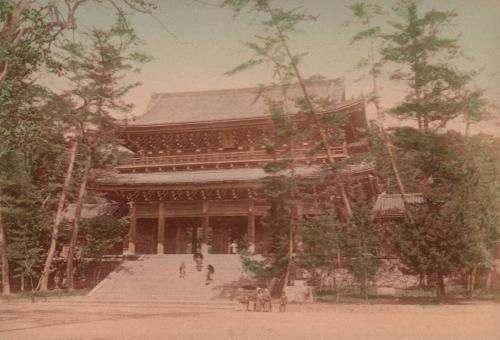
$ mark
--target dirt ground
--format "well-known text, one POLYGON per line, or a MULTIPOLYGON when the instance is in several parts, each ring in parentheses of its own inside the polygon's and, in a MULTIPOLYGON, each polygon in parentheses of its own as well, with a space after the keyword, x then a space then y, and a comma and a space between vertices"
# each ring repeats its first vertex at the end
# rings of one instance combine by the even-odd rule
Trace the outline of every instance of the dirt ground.
POLYGON ((326 305, 322 304, 300 305, 290 305, 288 312, 245 312, 240 306, 234 309, 219 309, 215 306, 198 307, 166 304, 140 303, 93 303, 77 302, 70 299, 62 299, 56 301, 31 303, 25 302, 0 302, 0 339, 5 340, 39 339, 64 340, 90 339, 94 340, 115 339, 128 339, 135 340, 152 339, 173 340, 178 339, 189 340, 194 339, 217 340, 311 339, 315 340, 330 339, 473 339, 500 339, 500 304, 487 303, 466 305, 417 306, 413 305, 326 305))

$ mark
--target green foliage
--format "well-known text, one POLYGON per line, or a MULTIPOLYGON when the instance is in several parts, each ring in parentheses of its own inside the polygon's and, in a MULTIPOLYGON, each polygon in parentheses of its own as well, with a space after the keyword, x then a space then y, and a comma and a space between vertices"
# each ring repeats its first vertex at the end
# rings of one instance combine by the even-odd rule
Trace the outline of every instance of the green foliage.
POLYGON ((44 237, 41 237, 41 233, 36 234, 34 231, 29 229, 27 225, 25 225, 20 228, 13 228, 9 229, 9 238, 10 242, 9 247, 9 259, 14 265, 15 277, 21 278, 29 280, 29 284, 33 288, 42 269, 42 261, 45 250, 40 241, 44 237))
POLYGON ((412 128, 400 128, 395 130, 394 137, 394 144, 406 151, 407 159, 411 159, 413 168, 419 171, 416 177, 420 179, 427 179, 431 177, 436 189, 445 186, 454 184, 465 178, 466 174, 462 165, 464 165, 463 151, 465 151, 465 141, 460 134, 453 132, 449 132, 445 134, 439 134, 428 131, 421 132, 412 128))
MULTIPOLYGON (((361 2, 348 6, 353 18, 352 22, 347 22, 346 25, 355 24, 360 26, 361 30, 353 36, 351 44, 367 41, 369 43, 370 51, 368 56, 360 59, 356 65, 355 70, 362 70, 367 69, 367 74, 372 77, 373 86, 372 91, 365 96, 367 103, 373 103, 376 107, 380 120, 381 114, 379 105, 380 99, 378 92, 379 90, 377 83, 379 77, 381 73, 384 62, 376 52, 376 48, 380 43, 383 33, 379 21, 382 17, 384 13, 382 7, 377 4, 369 2, 361 2)), ((362 75, 358 80, 362 80, 366 75, 362 75)))
POLYGON ((353 215, 349 223, 338 220, 337 211, 328 211, 313 217, 306 218, 301 225, 303 245, 303 250, 299 255, 300 264, 312 268, 336 265, 341 266, 347 263, 347 268, 359 284, 362 293, 366 295, 368 285, 377 272, 379 264, 378 258, 381 246, 380 233, 372 218, 370 202, 362 198, 358 198, 353 206, 353 215))
POLYGON ((83 221, 81 228, 81 233, 85 238, 85 242, 83 245, 83 252, 84 256, 93 257, 108 254, 116 244, 122 241, 128 230, 128 221, 121 219, 117 219, 109 215, 104 215, 83 221))
MULTIPOLYGON (((146 13, 152 9, 150 2, 139 0, 113 2, 119 15, 118 22, 109 30, 95 30, 87 34, 80 34, 75 25, 77 8, 85 2, 94 0, 74 1, 64 1, 68 11, 63 14, 54 2, 47 4, 29 1, 16 2, 0 0, 0 211, 2 215, 9 245, 9 260, 13 262, 15 274, 37 280, 41 261, 50 241, 50 230, 67 167, 67 142, 64 135, 75 125, 84 130, 98 125, 101 131, 98 142, 94 149, 96 166, 108 165, 114 153, 112 143, 113 120, 109 116, 110 111, 129 109, 130 105, 121 101, 121 97, 136 84, 125 84, 123 78, 128 72, 137 70, 134 63, 148 61, 148 57, 134 50, 139 41, 126 21, 122 6, 146 13), (76 85, 68 91, 56 94, 39 79, 48 74, 52 77, 67 77, 76 85), (74 42, 65 41, 67 29, 73 29, 74 42)), ((77 179, 81 177, 80 157, 88 153, 89 142, 86 147, 79 147, 76 167, 77 179)), ((68 198, 73 198, 78 182, 74 181, 68 198)))
POLYGON ((482 246, 480 240, 481 236, 478 230, 471 225, 464 223, 464 214, 449 206, 445 207, 428 206, 413 212, 413 220, 407 219, 400 223, 396 223, 392 229, 391 237, 404 266, 407 272, 414 274, 425 274, 435 276, 439 275, 444 276, 452 274, 463 268, 471 267, 472 261, 476 258, 487 254, 478 248, 482 246))
POLYGON ((131 109, 131 105, 122 101, 122 96, 140 83, 125 83, 124 76, 134 68, 134 64, 150 61, 150 57, 136 50, 140 42, 131 28, 124 24, 124 18, 118 17, 117 23, 108 30, 101 30, 95 29, 83 36, 87 39, 80 42, 65 41, 64 50, 66 54, 62 56, 64 68, 69 72, 68 77, 75 86, 65 94, 69 101, 74 102, 77 109, 73 114, 78 121, 88 124, 99 124, 103 127, 112 126, 113 122, 109 114, 113 111, 127 112, 131 109), (77 105, 78 101, 82 105, 77 105))
POLYGON ((298 8, 286 9, 278 7, 272 7, 272 1, 268 0, 250 0, 246 1, 238 0, 225 0, 223 6, 229 7, 234 10, 236 15, 240 14, 244 9, 259 15, 264 15, 266 19, 261 19, 262 33, 256 36, 256 41, 252 42, 246 42, 244 45, 254 53, 253 57, 229 71, 225 74, 231 75, 251 69, 256 66, 263 64, 270 65, 273 71, 273 77, 277 78, 282 84, 289 84, 296 76, 292 65, 297 66, 305 53, 290 56, 282 39, 288 40, 291 34, 298 32, 298 26, 304 23, 315 19, 315 17, 310 15, 301 7, 298 8))
POLYGON ((374 277, 378 269, 379 263, 378 257, 381 252, 380 248, 382 243, 380 239, 380 232, 377 227, 377 224, 373 221, 370 202, 362 197, 358 197, 354 202, 353 209, 353 215, 349 225, 345 227, 345 239, 346 241, 344 251, 345 256, 349 259, 348 266, 349 270, 353 275, 359 284, 364 295, 368 292, 366 290, 369 283, 374 277))
MULTIPOLYGON (((37 281, 44 250, 49 240, 46 232, 51 220, 51 212, 43 207, 43 194, 50 193, 50 188, 45 189, 39 181, 31 179, 38 169, 33 169, 24 157, 33 155, 31 153, 25 154, 11 150, 0 153, 0 209, 8 242, 8 258, 12 265, 14 276, 29 280, 30 284, 37 281)), ((49 173, 54 163, 47 163, 43 168, 49 173)), ((39 160, 44 160, 43 156, 39 154, 39 160)))
POLYGON ((432 275, 436 277, 450 275, 460 270, 481 267, 491 267, 494 242, 500 238, 499 229, 499 210, 500 156, 498 152, 498 142, 494 138, 483 136, 468 138, 454 132, 440 134, 408 128, 397 129, 394 136, 396 145, 404 150, 404 161, 410 164, 416 171, 413 180, 420 184, 427 201, 426 205, 413 213, 413 219, 408 219, 396 224, 393 229, 392 236, 397 251, 408 271, 415 273, 432 275))
POLYGON ((245 256, 241 256, 241 262, 243 267, 245 271, 251 274, 253 278, 262 281, 266 282, 270 280, 277 275, 276 271, 276 267, 266 263, 262 261, 257 261, 245 256))
POLYGON ((444 127, 448 121, 464 113, 464 108, 478 104, 479 91, 465 91, 473 73, 461 71, 451 62, 461 54, 457 38, 450 38, 442 37, 441 29, 451 23, 457 13, 450 11, 441 11, 431 10, 421 15, 418 10, 417 2, 413 0, 401 0, 394 11, 400 21, 391 21, 393 32, 383 35, 387 45, 379 49, 384 61, 393 62, 398 66, 392 74, 391 78, 398 81, 403 80, 408 84, 409 92, 404 101, 391 109, 391 113, 400 118, 410 118, 417 119, 420 127, 428 128, 434 121, 437 127, 444 127))
POLYGON ((68 109, 64 118, 70 126, 75 126, 79 132, 87 149, 82 151, 82 156, 91 151, 94 167, 108 167, 117 161, 116 121, 110 114, 120 112, 124 113, 129 112, 133 105, 123 100, 123 96, 129 91, 141 83, 125 81, 125 76, 132 71, 138 70, 138 65, 150 60, 150 57, 137 51, 140 41, 124 17, 118 15, 117 22, 108 30, 95 29, 82 35, 86 38, 78 42, 65 40, 60 60, 66 72, 66 77, 71 81, 71 86, 62 96, 62 100, 68 109))
MULTIPOLYGON (((297 205, 305 201, 304 192, 301 188, 305 185, 296 174, 297 166, 294 161, 297 147, 306 141, 310 141, 319 130, 328 128, 336 132, 325 135, 323 143, 311 151, 311 155, 319 151, 325 151, 326 143, 336 143, 344 138, 342 126, 347 122, 347 115, 324 115, 320 118, 316 117, 314 110, 328 111, 332 106, 332 102, 321 98, 298 98, 295 103, 300 113, 297 118, 293 118, 288 114, 286 106, 287 87, 294 79, 298 79, 303 86, 308 85, 302 81, 297 67, 305 54, 292 54, 288 46, 288 42, 293 34, 297 32, 300 24, 316 19, 301 8, 286 9, 276 6, 272 6, 272 2, 267 0, 245 1, 225 0, 224 5, 232 8, 237 16, 244 10, 255 13, 261 21, 262 33, 256 36, 256 41, 244 44, 255 54, 252 58, 229 71, 227 75, 250 69, 256 65, 265 64, 272 66, 273 78, 278 80, 283 92, 283 102, 269 102, 269 111, 273 126, 274 136, 266 148, 275 160, 264 166, 264 170, 270 175, 264 180, 264 192, 270 203, 270 208, 263 221, 271 228, 272 244, 270 252, 271 260, 275 275, 285 274, 285 281, 290 268, 289 262, 296 245, 295 233, 302 217, 297 215, 297 205)), ((316 76, 312 80, 321 78, 316 76)))
POLYGON ((325 213, 311 217, 305 218, 301 224, 303 246, 303 250, 299 255, 299 260, 301 264, 307 267, 313 268, 331 265, 335 261, 337 257, 343 250, 345 243, 345 224, 338 219, 336 211, 327 210, 325 213))

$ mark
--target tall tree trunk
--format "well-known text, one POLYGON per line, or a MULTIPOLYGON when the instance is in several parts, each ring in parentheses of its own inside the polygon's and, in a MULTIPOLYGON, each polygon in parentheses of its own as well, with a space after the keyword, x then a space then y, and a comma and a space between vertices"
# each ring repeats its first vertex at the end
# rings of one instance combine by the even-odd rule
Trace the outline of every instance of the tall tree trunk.
POLYGON ((70 291, 74 289, 74 277, 73 272, 74 262, 73 260, 77 241, 78 237, 83 202, 87 184, 89 172, 91 165, 91 153, 92 152, 88 151, 85 161, 83 174, 75 209, 75 213, 72 230, 69 248, 68 252, 66 273, 67 283, 67 287, 70 291))
POLYGON ((61 222, 66 197, 70 189, 73 172, 79 140, 77 136, 73 142, 70 151, 68 167, 64 184, 59 201, 58 207, 52 229, 50 248, 45 262, 43 271, 37 286, 37 290, 42 291, 47 291, 48 287, 49 274, 56 248, 59 231, 59 227, 61 222))
POLYGON ((442 274, 441 273, 437 273, 436 280, 436 297, 439 298, 444 298, 446 294, 445 289, 444 278, 442 274))
MULTIPOLYGON (((21 34, 22 16, 26 10, 28 5, 26 1, 15 1, 12 5, 10 12, 6 13, 3 23, 2 27, 0 29, 0 40, 9 42, 9 43, 13 48, 20 43, 19 35, 21 34)), ((9 68, 9 64, 8 60, 0 60, 0 83, 6 79, 9 68)))
POLYGON ((471 280, 472 275, 472 271, 469 271, 467 274, 466 291, 467 295, 470 296, 471 289, 471 285, 472 279, 471 280))
MULTIPOLYGON (((284 277, 284 281, 283 288, 287 286, 288 284, 289 279, 291 271, 293 252, 293 239, 294 235, 293 231, 295 224, 294 218, 295 217, 291 216, 289 226, 289 240, 287 257, 288 259, 285 273, 284 277)), ((291 215, 294 215, 293 211, 291 215)))
MULTIPOLYGON (((339 279, 341 275, 341 254, 340 247, 338 244, 337 251, 337 266, 339 273, 339 279)), ((341 288, 340 281, 342 280, 338 280, 337 283, 336 287, 337 289, 336 296, 336 300, 337 304, 340 300, 341 292, 341 288)))
MULTIPOLYGON (((378 90, 377 75, 375 65, 375 61, 374 42, 372 37, 370 40, 370 58, 372 81, 372 85, 374 96, 374 105, 376 109, 376 113, 379 120, 380 130, 381 130, 383 142, 387 150, 392 170, 396 179, 397 184, 403 203, 404 209, 411 219, 412 216, 408 208, 408 204, 406 196, 406 191, 399 170, 393 150, 391 141, 389 136, 385 130, 385 116, 384 112, 381 107, 380 102, 378 95, 378 90)), ((419 118, 419 127, 420 125, 420 116, 419 118)))
POLYGON ((368 290, 367 292, 368 277, 366 268, 364 268, 363 273, 363 281, 362 283, 363 295, 366 301, 367 299, 368 301, 368 290))
POLYGON ((294 245, 294 236, 297 225, 298 216, 297 197, 296 178, 295 165, 295 142, 292 136, 292 140, 290 142, 290 156, 292 160, 291 165, 290 189, 293 206, 290 217, 289 228, 289 237, 288 252, 287 256, 288 258, 286 270, 284 278, 284 283, 283 288, 287 286, 290 274, 292 262, 293 253, 294 245))
POLYGON ((478 267, 476 266, 474 266, 471 272, 471 280, 470 287, 469 296, 472 297, 474 293, 476 284, 477 272, 478 267))
POLYGON ((0 212, 0 249, 1 255, 2 277, 2 295, 10 295, 11 292, 10 287, 10 278, 8 258, 8 244, 6 234, 5 224, 3 222, 1 209, 0 212))
MULTIPOLYGON (((315 125, 320 135, 323 147, 330 163, 333 164, 335 161, 331 150, 329 146, 329 143, 326 131, 323 128, 312 102, 304 81, 298 68, 297 63, 291 52, 281 29, 278 25, 274 25, 275 28, 279 36, 281 42, 289 59, 302 91, 304 98, 314 122, 315 125)), ((339 186, 345 208, 349 218, 352 216, 352 211, 350 203, 345 192, 344 184, 340 181, 336 184, 339 186)), ((275 16, 268 2, 264 0, 264 4, 272 20, 275 21, 275 16)))
POLYGON ((409 204, 407 199, 405 187, 401 176, 397 164, 393 151, 391 142, 389 137, 386 133, 384 128, 382 126, 381 129, 384 143, 386 147, 390 162, 392 170, 397 182, 398 190, 401 196, 402 201, 405 212, 410 219, 412 219, 412 215, 409 209, 409 204))

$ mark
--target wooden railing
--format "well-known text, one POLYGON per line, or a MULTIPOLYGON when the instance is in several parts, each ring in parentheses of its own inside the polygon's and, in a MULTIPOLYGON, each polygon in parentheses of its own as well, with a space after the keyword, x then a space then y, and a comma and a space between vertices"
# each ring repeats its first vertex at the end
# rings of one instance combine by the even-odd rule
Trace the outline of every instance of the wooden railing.
MULTIPOLYGON (((137 157, 126 159, 117 167, 118 169, 158 167, 165 166, 169 167, 182 166, 213 164, 242 163, 251 163, 272 161, 273 157, 264 150, 252 151, 223 152, 204 154, 173 155, 159 156, 137 157)), ((327 155, 323 152, 312 155, 310 149, 304 149, 295 150, 295 159, 299 161, 318 160, 326 159, 327 155)), ((330 148, 335 158, 345 158, 347 155, 346 145, 330 148)), ((284 152, 278 152, 278 158, 284 158, 287 154, 284 152)))

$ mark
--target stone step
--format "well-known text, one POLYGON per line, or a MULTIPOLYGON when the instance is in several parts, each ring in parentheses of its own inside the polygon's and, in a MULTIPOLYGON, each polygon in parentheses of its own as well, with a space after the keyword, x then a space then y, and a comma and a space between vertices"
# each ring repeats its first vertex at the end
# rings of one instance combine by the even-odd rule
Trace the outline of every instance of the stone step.
POLYGON ((127 261, 100 283, 89 295, 93 301, 102 301, 110 299, 117 301, 139 300, 196 301, 211 301, 227 295, 229 287, 244 276, 239 255, 208 255, 203 259, 203 271, 197 271, 191 254, 178 254, 176 255, 145 255, 134 261, 127 261), (216 268, 211 285, 206 285, 206 268, 209 263, 216 268), (183 261, 186 266, 186 278, 179 278, 179 266, 183 261))
POLYGON ((73 306, 76 304, 80 304, 88 306, 100 306, 119 307, 121 308, 129 306, 139 307, 143 306, 149 308, 163 308, 186 309, 201 309, 233 310, 238 309, 239 304, 236 302, 225 300, 209 300, 181 299, 171 300, 161 297, 157 297, 154 299, 125 299, 121 298, 110 298, 97 300, 85 298, 87 299, 80 298, 65 302, 60 301, 48 302, 52 304, 63 305, 69 305, 73 306))

